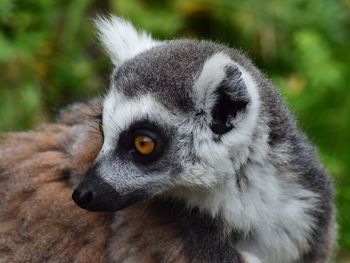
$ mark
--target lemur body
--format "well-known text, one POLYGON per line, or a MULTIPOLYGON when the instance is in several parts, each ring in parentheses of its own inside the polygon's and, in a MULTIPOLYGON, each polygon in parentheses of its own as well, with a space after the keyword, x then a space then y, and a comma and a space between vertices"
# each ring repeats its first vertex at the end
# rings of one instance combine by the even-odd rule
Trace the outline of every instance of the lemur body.
POLYGON ((303 135, 297 130, 296 125, 281 97, 268 80, 238 51, 207 41, 180 40, 170 41, 154 41, 146 34, 137 32, 130 24, 117 18, 98 21, 101 38, 111 56, 115 68, 111 80, 111 88, 103 101, 102 124, 104 139, 101 149, 86 175, 73 194, 73 199, 79 206, 92 211, 116 211, 108 240, 105 245, 107 258, 113 262, 266 262, 330 262, 335 236, 335 224, 331 182, 318 160, 312 147, 303 135), (135 140, 140 137, 154 142, 151 153, 141 154, 135 148, 135 140))

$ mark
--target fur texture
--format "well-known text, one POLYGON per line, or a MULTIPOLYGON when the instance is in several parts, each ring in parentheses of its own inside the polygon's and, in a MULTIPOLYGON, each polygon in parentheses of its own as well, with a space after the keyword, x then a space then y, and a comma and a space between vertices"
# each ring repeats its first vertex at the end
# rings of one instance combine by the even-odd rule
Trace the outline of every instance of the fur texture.
POLYGON ((91 106, 83 105, 77 105, 62 113, 59 124, 45 125, 36 131, 24 133, 13 133, 4 135, 0 150, 0 262, 73 262, 86 262, 87 258, 93 262, 105 262, 105 248, 109 218, 104 215, 90 213, 76 207, 70 197, 73 187, 82 177, 86 170, 97 154, 101 143, 101 137, 93 133, 92 121, 87 116, 91 115, 92 110, 91 106))
POLYGON ((0 250, 6 260, 20 261, 27 257, 31 260, 45 261, 48 254, 60 261, 80 260, 79 255, 89 255, 94 247, 96 260, 116 262, 261 262, 276 263, 329 262, 332 255, 336 227, 334 215, 332 184, 318 160, 313 148, 297 127, 283 100, 273 86, 245 56, 236 50, 212 42, 187 40, 157 41, 133 28, 131 24, 118 18, 98 20, 100 36, 115 66, 111 81, 111 87, 104 99, 102 112, 94 106, 82 106, 85 112, 99 111, 103 137, 87 131, 97 123, 93 117, 81 118, 79 106, 62 115, 61 124, 43 127, 39 132, 7 135, 0 152, 1 191, 0 222, 5 225, 0 250), (148 158, 136 155, 132 139, 139 133, 151 134, 155 138, 158 155, 148 158), (69 199, 69 192, 81 180, 73 198, 80 206, 93 211, 101 211, 97 204, 116 214, 93 214, 78 210, 69 199), (63 230, 68 237, 60 240, 63 230), (36 234, 45 236, 37 240, 36 234), (90 164, 89 172, 83 176, 90 164))
POLYGON ((101 39, 114 65, 117 66, 141 52, 146 49, 152 48, 158 44, 158 42, 153 40, 149 35, 144 32, 139 31, 135 30, 131 23, 120 18, 116 17, 105 18, 101 17, 101 18, 95 20, 96 25, 99 30, 100 39, 101 39))

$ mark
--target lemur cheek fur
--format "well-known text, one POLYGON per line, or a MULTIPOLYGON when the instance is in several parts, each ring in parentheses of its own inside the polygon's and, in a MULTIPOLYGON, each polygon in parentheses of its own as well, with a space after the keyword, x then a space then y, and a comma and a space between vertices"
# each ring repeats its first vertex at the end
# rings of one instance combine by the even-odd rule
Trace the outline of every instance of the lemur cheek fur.
POLYGON ((185 40, 159 41, 136 29, 128 22, 116 17, 96 19, 99 36, 114 65, 110 86, 100 108, 95 105, 80 105, 71 107, 56 124, 47 125, 35 132, 8 134, 0 147, 0 261, 13 262, 29 261, 86 262, 181 262, 288 263, 331 262, 336 235, 336 227, 332 182, 317 158, 314 148, 297 126, 281 96, 275 88, 247 57, 235 49, 209 41, 185 40), (101 136, 88 132, 92 124, 100 126, 101 136), (98 112, 99 124, 91 117, 81 112, 98 112))

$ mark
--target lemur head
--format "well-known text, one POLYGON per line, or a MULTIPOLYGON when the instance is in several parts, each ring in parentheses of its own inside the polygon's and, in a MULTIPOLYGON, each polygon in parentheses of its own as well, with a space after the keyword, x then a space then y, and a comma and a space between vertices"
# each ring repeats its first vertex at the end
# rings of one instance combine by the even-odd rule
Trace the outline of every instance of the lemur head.
POLYGON ((249 72, 246 66, 252 67, 249 61, 238 52, 221 45, 206 41, 183 40, 167 41, 156 41, 144 33, 139 32, 130 24, 118 18, 99 19, 97 24, 102 41, 110 55, 115 68, 111 80, 111 87, 103 101, 102 127, 104 138, 102 149, 83 180, 73 194, 74 201, 83 208, 93 211, 115 211, 156 195, 190 195, 194 193, 209 194, 217 185, 224 184, 230 178, 235 178, 240 168, 251 156, 255 142, 253 138, 257 128, 259 109, 258 86, 254 78, 255 73, 249 72))

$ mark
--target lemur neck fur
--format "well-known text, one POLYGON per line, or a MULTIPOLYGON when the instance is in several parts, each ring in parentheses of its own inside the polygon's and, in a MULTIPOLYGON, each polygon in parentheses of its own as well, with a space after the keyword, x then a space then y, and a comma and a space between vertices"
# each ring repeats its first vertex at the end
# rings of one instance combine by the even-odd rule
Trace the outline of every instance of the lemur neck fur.
POLYGON ((303 188, 295 182, 296 175, 291 172, 277 170, 272 163, 267 160, 263 164, 259 162, 249 161, 235 174, 234 173, 224 181, 209 190, 203 190, 187 189, 191 191, 177 190, 172 195, 185 201, 189 207, 198 207, 202 212, 210 215, 214 218, 220 218, 223 223, 227 236, 234 231, 243 234, 239 246, 245 251, 249 251, 260 257, 269 259, 265 262, 291 262, 298 257, 309 248, 307 240, 313 227, 313 220, 308 212, 314 208, 318 198, 314 193, 303 188))

